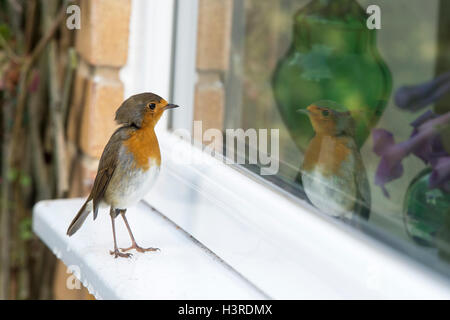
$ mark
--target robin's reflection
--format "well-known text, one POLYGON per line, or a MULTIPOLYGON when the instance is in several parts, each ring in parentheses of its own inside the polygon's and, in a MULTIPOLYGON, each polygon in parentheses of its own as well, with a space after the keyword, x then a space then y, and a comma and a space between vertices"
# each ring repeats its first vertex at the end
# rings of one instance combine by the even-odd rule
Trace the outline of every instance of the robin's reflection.
POLYGON ((350 112, 338 112, 344 109, 331 101, 323 100, 308 106, 306 110, 300 109, 299 111, 308 115, 315 133, 307 147, 301 171, 304 190, 312 204, 325 213, 337 217, 347 219, 353 222, 357 222, 362 218, 366 220, 369 218, 371 204, 370 189, 364 165, 355 140, 355 124, 350 112))

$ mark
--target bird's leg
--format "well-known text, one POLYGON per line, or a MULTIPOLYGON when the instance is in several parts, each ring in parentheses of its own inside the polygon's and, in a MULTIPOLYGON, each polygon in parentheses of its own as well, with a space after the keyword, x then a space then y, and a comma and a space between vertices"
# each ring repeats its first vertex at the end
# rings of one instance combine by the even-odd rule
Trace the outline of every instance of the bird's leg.
POLYGON ((116 218, 118 214, 117 210, 116 210, 111 207, 110 212, 111 220, 112 224, 112 228, 114 243, 114 251, 110 251, 110 254, 115 256, 114 257, 114 258, 121 257, 128 258, 132 256, 131 254, 127 253, 123 253, 118 250, 116 238, 115 225, 115 218, 116 218))
POLYGON ((122 251, 127 251, 132 249, 136 249, 137 251, 142 253, 148 251, 158 251, 161 249, 157 248, 151 248, 153 247, 147 248, 143 248, 139 246, 138 246, 132 233, 131 229, 125 216, 126 210, 127 209, 122 209, 124 210, 120 210, 120 214, 121 214, 126 226, 130 236, 132 243, 132 245, 128 248, 121 248, 122 251))

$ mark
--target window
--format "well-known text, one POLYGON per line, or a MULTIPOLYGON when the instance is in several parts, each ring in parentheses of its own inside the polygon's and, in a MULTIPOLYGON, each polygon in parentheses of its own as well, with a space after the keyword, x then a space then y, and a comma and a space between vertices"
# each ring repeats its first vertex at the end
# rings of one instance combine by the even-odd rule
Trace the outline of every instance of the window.
MULTIPOLYGON (((226 246, 241 244, 230 239, 241 230, 228 229, 229 235, 217 228, 219 239, 211 240, 213 231, 205 230, 219 220, 228 227, 225 216, 215 215, 211 202, 235 219, 242 219, 254 228, 272 228, 273 234, 283 233, 276 221, 284 212, 305 211, 351 234, 356 230, 379 240, 449 277, 448 259, 450 252, 450 204, 448 167, 449 85, 448 32, 450 6, 444 1, 384 1, 346 0, 337 5, 335 1, 280 0, 274 1, 236 0, 177 2, 177 15, 183 22, 176 25, 174 64, 173 96, 176 103, 192 106, 192 114, 173 114, 172 129, 186 128, 195 135, 195 121, 201 121, 202 133, 212 128, 219 129, 223 137, 223 155, 247 160, 241 165, 231 165, 242 176, 267 190, 274 190, 282 198, 288 198, 295 206, 287 208, 272 206, 274 196, 257 189, 269 197, 248 196, 248 186, 224 168, 218 171, 224 176, 211 177, 212 167, 193 165, 191 174, 201 175, 206 181, 185 179, 185 174, 173 167, 179 182, 189 185, 208 200, 198 201, 194 218, 183 217, 181 211, 169 217, 185 221, 184 226, 201 240, 209 243, 223 258, 244 257, 226 246), (335 117, 319 125, 332 122, 339 128, 315 145, 317 155, 309 157, 312 163, 305 165, 305 153, 314 153, 310 143, 317 132, 311 127, 311 117, 296 110, 315 105, 320 118, 335 117), (375 5, 379 8, 381 28, 372 30, 366 26, 368 5, 375 5), (333 183, 343 172, 334 163, 341 160, 342 152, 354 154, 346 171, 351 177, 333 183), (235 144, 244 141, 246 148, 227 150, 227 130, 243 129, 235 144), (276 157, 279 163, 276 174, 261 174, 268 156, 276 157), (327 140, 339 139, 343 136, 352 137, 350 150, 343 151, 327 140), (331 180, 323 181, 316 175, 318 162, 332 170, 331 180), (261 211, 238 216, 233 210, 238 210, 232 201, 261 211), (267 149, 261 150, 259 141, 261 130, 267 130, 267 149), (239 193, 249 201, 261 201, 254 206, 231 197, 239 193), (220 180, 233 179, 234 190, 230 193, 220 180), (338 197, 352 208, 342 214, 338 197), (273 128, 278 149, 278 153, 271 139, 273 128), (313 176, 305 188, 305 173, 313 176), (257 153, 257 163, 252 162, 252 150, 257 153)), ((285 224, 295 224, 296 217, 285 214, 282 219, 285 224)), ((293 235, 282 237, 287 243, 295 238, 305 245, 308 241, 293 235)), ((203 136, 203 143, 207 145, 218 141, 203 136)), ((257 251, 257 238, 247 247, 257 251)), ((186 199, 196 202, 194 194, 185 195, 186 199)))

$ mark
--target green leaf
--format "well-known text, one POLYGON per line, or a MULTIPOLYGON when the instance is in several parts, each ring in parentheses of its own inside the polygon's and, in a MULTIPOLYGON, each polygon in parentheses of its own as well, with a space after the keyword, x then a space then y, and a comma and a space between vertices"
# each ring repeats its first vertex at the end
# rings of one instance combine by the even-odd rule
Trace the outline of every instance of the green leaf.
POLYGON ((27 187, 31 185, 31 177, 28 175, 24 175, 23 173, 20 177, 20 181, 19 181, 22 186, 27 187))
POLYGON ((69 62, 70 66, 72 69, 76 69, 77 68, 78 62, 76 51, 74 48, 69 48, 69 62))
POLYGON ((19 235, 21 239, 25 241, 29 240, 33 237, 32 226, 32 222, 31 218, 27 217, 27 218, 22 219, 19 224, 19 235))
POLYGON ((10 36, 11 34, 9 26, 5 24, 0 24, 0 34, 6 41, 10 39, 10 36))
POLYGON ((9 181, 13 181, 17 179, 19 173, 18 172, 16 169, 10 169, 8 173, 7 178, 9 181))

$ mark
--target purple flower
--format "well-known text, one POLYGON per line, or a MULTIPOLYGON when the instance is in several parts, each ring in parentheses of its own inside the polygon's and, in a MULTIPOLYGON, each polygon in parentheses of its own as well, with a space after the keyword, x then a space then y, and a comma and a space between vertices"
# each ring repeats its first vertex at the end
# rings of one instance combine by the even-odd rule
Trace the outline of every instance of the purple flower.
POLYGON ((433 170, 430 177, 429 182, 429 188, 431 189, 436 188, 440 188, 444 191, 450 193, 450 156, 445 156, 447 157, 442 157, 437 160, 433 165, 433 170))
POLYGON ((406 150, 395 144, 393 136, 389 131, 382 129, 374 129, 372 132, 374 146, 373 147, 374 151, 381 159, 375 174, 375 185, 380 186, 385 196, 389 198, 389 194, 385 188, 385 184, 402 176, 403 172, 403 167, 401 163, 402 160, 407 154, 406 150))
POLYGON ((426 83, 418 85, 401 87, 397 90, 394 98, 396 104, 399 108, 411 111, 417 111, 437 101, 450 91, 450 72, 447 72, 426 83))
POLYGON ((443 148, 440 133, 441 129, 450 124, 450 112, 439 116, 427 112, 412 123, 414 129, 412 134, 408 140, 396 144, 391 133, 383 129, 374 129, 372 133, 374 145, 373 150, 381 159, 375 174, 375 184, 381 187, 386 197, 389 197, 385 184, 400 177, 403 173, 403 168, 401 161, 407 156, 412 153, 419 157, 427 164, 431 164, 433 168, 432 178, 430 176, 430 187, 447 187, 449 160, 441 160, 449 156, 443 148))
POLYGON ((449 124, 448 117, 443 116, 440 117, 431 111, 427 111, 414 121, 411 124, 414 128, 410 138, 414 137, 418 134, 420 130, 426 130, 427 127, 435 125, 435 132, 428 137, 421 146, 413 149, 413 154, 420 158, 426 164, 434 162, 437 158, 448 155, 447 154, 442 143, 442 138, 439 132, 439 127, 447 125, 449 124), (439 117, 440 119, 435 121, 434 119, 438 119, 439 117))
POLYGON ((432 119, 436 118, 437 115, 432 111, 430 110, 428 110, 411 123, 410 125, 413 126, 414 130, 417 130, 418 127, 427 121, 432 119))

